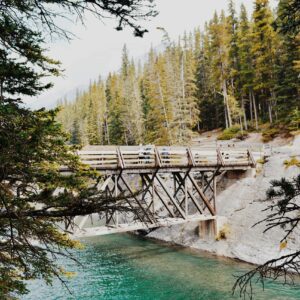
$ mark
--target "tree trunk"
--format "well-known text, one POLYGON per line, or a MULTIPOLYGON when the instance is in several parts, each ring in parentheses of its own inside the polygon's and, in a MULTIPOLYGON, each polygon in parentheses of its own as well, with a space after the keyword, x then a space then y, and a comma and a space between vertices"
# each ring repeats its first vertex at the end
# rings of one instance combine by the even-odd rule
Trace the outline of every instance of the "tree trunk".
POLYGON ((106 117, 105 120, 105 125, 106 137, 108 145, 110 145, 110 139, 109 132, 108 121, 106 117))
POLYGON ((226 80, 223 80, 223 93, 225 109, 225 118, 227 115, 226 122, 226 128, 231 127, 232 127, 232 122, 230 108, 228 101, 228 97, 227 90, 226 80))
POLYGON ((241 131, 242 135, 243 133, 243 124, 241 115, 239 116, 239 120, 241 131))
POLYGON ((255 98, 253 90, 251 90, 252 99, 254 112, 255 122, 255 127, 257 131, 258 129, 258 121, 257 110, 255 98))
POLYGON ((272 105, 271 100, 268 104, 268 107, 269 119, 271 125, 273 122, 272 109, 272 105))
POLYGON ((245 101, 243 96, 242 99, 242 107, 244 122, 245 130, 248 130, 247 121, 245 106, 245 101))
POLYGON ((165 105, 164 97, 161 86, 160 79, 159 75, 157 75, 157 80, 159 92, 160 97, 162 105, 163 105, 164 114, 167 128, 168 135, 170 143, 172 144, 173 141, 172 140, 170 131, 170 127, 167 113, 165 105))
POLYGON ((252 123, 253 121, 253 107, 252 98, 251 91, 249 91, 249 96, 250 110, 250 117, 252 123))

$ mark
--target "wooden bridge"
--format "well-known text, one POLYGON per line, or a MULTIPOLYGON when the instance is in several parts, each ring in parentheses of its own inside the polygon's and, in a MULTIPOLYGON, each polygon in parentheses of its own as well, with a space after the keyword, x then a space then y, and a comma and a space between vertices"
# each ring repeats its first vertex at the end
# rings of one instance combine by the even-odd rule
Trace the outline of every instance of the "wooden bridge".
POLYGON ((216 192, 217 176, 228 171, 244 171, 255 167, 256 163, 251 152, 247 148, 229 147, 215 147, 211 148, 198 146, 184 147, 156 147, 152 145, 140 146, 89 146, 89 148, 79 152, 82 162, 99 171, 105 177, 100 189, 108 196, 117 196, 121 193, 125 193, 131 197, 126 204, 133 209, 138 208, 139 214, 122 214, 114 212, 100 216, 100 221, 96 221, 89 226, 85 225, 89 222, 88 217, 81 217, 76 221, 79 226, 76 236, 99 235, 165 226, 192 221, 214 219, 217 214, 216 201, 216 192), (138 195, 135 191, 141 191, 138 195))

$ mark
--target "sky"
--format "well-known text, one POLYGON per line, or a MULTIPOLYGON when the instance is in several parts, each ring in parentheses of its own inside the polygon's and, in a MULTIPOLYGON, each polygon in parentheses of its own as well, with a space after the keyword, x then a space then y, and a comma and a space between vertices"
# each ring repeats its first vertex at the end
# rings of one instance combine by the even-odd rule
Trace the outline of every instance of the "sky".
MULTIPOLYGON (((88 86, 90 81, 96 79, 100 76, 104 78, 112 71, 117 71, 120 66, 122 49, 125 43, 129 51, 129 55, 135 59, 144 58, 151 46, 158 47, 161 43, 163 33, 156 27, 163 27, 169 34, 172 39, 176 39, 186 31, 190 31, 197 27, 203 28, 205 22, 211 19, 215 11, 227 10, 228 4, 228 0, 155 0, 157 10, 160 14, 146 23, 141 23, 150 31, 142 38, 134 37, 131 29, 127 28, 122 31, 115 31, 116 23, 114 20, 106 19, 101 21, 91 16, 86 17, 85 25, 72 23, 62 24, 76 36, 72 41, 60 40, 51 41, 47 44, 48 56, 60 61, 64 70, 63 77, 53 78, 54 87, 38 96, 30 99, 26 100, 27 105, 34 109, 43 107, 50 108, 55 107, 58 100, 67 97, 70 101, 74 97, 76 89, 84 90, 88 86)), ((253 0, 235 0, 237 12, 243 2, 247 9, 250 13, 253 8, 253 0)), ((276 6, 277 0, 271 0, 272 7, 276 6)))

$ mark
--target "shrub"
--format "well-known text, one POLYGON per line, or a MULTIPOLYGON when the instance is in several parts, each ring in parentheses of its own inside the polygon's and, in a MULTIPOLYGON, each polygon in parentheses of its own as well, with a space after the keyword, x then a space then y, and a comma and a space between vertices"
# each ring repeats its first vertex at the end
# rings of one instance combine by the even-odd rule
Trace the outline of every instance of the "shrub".
POLYGON ((261 158, 257 160, 257 163, 261 164, 265 164, 266 162, 265 158, 261 158))
POLYGON ((227 224, 226 223, 223 227, 223 228, 220 229, 215 239, 216 239, 216 241, 224 240, 228 238, 227 237, 230 232, 229 228, 227 224))
POLYGON ((288 168, 292 166, 296 166, 300 168, 300 161, 294 156, 289 160, 285 160, 284 163, 285 167, 288 168))
POLYGON ((268 142, 272 140, 279 135, 281 131, 280 130, 279 128, 272 127, 271 129, 270 127, 268 128, 267 129, 263 131, 262 136, 263 142, 267 143, 268 142))
POLYGON ((247 132, 243 132, 243 134, 239 125, 234 125, 236 126, 233 126, 224 130, 223 131, 218 137, 217 139, 220 140, 229 140, 235 138, 241 139, 241 140, 245 139, 248 135, 248 133, 247 132))

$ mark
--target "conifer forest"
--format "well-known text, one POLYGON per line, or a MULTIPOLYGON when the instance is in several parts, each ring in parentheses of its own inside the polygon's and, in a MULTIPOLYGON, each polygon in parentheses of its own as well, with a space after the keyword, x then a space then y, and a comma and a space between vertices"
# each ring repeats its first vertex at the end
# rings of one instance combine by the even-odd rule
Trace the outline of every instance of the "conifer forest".
POLYGON ((217 128, 239 130, 243 132, 260 130, 266 126, 271 130, 279 126, 292 130, 299 128, 300 116, 299 80, 300 62, 300 35, 291 33, 285 34, 275 29, 274 24, 278 11, 270 9, 269 0, 255 0, 253 13, 249 14, 243 4, 238 10, 232 1, 229 1, 228 10, 215 13, 202 29, 197 28, 192 32, 187 32, 176 40, 172 41, 164 28, 157 28, 163 32, 162 46, 159 51, 154 47, 149 50, 146 61, 136 61, 132 59, 125 44, 122 53, 122 61, 119 71, 110 73, 106 79, 100 78, 91 83, 87 91, 77 91, 75 102, 65 99, 59 102, 61 110, 57 118, 71 135, 71 143, 76 144, 131 145, 145 143, 161 145, 182 144, 188 143, 192 136, 198 132, 217 128))

